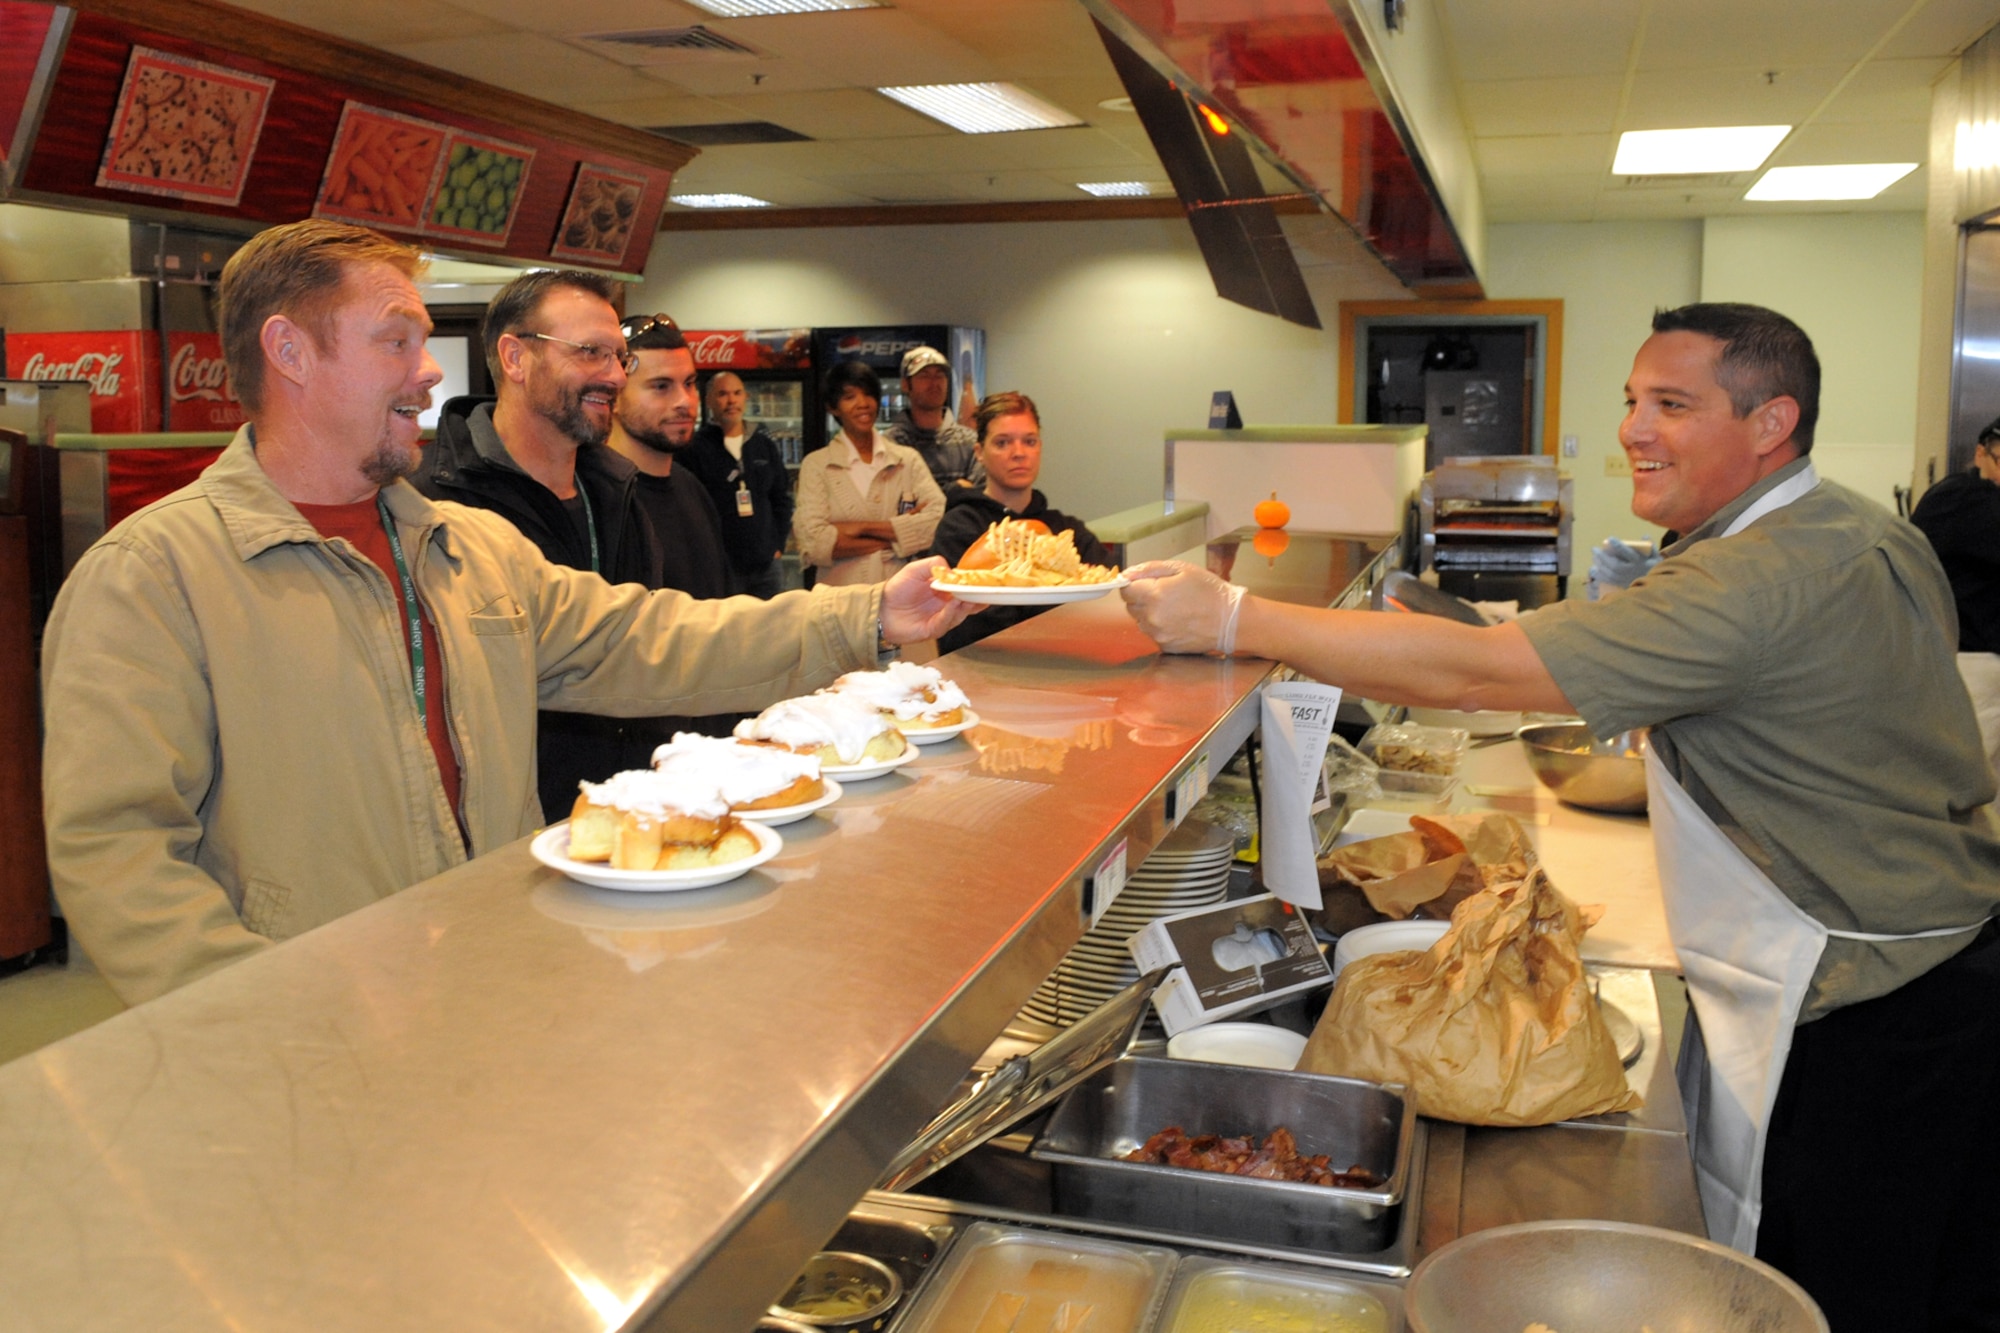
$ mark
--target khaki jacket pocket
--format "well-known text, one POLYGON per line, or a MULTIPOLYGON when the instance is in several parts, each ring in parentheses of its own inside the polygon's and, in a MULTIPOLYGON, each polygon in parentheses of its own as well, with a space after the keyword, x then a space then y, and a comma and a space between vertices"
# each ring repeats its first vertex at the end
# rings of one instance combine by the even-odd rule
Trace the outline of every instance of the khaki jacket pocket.
POLYGON ((252 879, 246 882, 240 916, 245 927, 252 932, 273 940, 282 940, 289 937, 288 920, 292 896, 291 888, 267 880, 252 879))
POLYGON ((473 634, 481 636, 527 635, 531 629, 530 615, 511 597, 503 597, 471 613, 467 618, 473 634))

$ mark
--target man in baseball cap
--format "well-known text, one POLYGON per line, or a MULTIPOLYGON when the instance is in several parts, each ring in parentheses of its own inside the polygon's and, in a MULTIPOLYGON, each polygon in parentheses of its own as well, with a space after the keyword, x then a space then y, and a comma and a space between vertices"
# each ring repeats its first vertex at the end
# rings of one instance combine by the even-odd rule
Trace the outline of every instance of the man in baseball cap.
POLYGON ((905 353, 901 365, 901 382, 908 404, 882 432, 890 439, 919 452, 939 487, 948 494, 955 488, 973 488, 983 483, 985 477, 977 459, 977 433, 957 421, 947 406, 951 390, 951 377, 947 357, 929 346, 916 346, 905 353))

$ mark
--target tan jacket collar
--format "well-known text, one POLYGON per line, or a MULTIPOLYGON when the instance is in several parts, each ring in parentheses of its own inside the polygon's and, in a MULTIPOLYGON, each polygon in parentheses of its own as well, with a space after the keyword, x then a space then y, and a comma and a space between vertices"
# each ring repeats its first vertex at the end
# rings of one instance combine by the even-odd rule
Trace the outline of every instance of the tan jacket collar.
MULTIPOLYGON (((245 424, 218 458, 202 475, 198 483, 216 509, 239 559, 247 562, 274 546, 290 543, 322 543, 325 539, 275 487, 256 459, 254 426, 245 424)), ((391 513, 402 526, 417 531, 419 543, 437 540, 442 553, 450 557, 448 533, 443 511, 403 480, 383 491, 391 513)))

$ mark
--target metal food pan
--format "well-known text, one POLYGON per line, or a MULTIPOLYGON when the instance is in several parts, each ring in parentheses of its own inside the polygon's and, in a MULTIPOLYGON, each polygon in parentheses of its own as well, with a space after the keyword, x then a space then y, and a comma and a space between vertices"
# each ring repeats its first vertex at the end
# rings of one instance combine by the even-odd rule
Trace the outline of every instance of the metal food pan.
POLYGON ((1344 1330, 1348 1333, 1403 1333, 1403 1288, 1392 1282, 1348 1273, 1194 1256, 1183 1258, 1154 1333, 1195 1333, 1214 1328, 1218 1307, 1228 1312, 1232 1327, 1281 1329, 1311 1327, 1344 1330))
POLYGON ((1309 1074, 1161 1059, 1127 1058, 1104 1069, 1070 1093, 1030 1152, 1052 1166, 1059 1213, 1292 1249, 1371 1254, 1392 1243, 1402 1202, 1410 1187, 1410 1160, 1416 1132, 1415 1106, 1401 1086, 1309 1074), (1154 1134, 1176 1124, 1189 1134, 1264 1135, 1281 1125, 1291 1130, 1302 1154, 1326 1154, 1338 1170, 1357 1164, 1385 1179, 1381 1187, 1365 1190, 1258 1179, 1119 1160, 1154 1134))

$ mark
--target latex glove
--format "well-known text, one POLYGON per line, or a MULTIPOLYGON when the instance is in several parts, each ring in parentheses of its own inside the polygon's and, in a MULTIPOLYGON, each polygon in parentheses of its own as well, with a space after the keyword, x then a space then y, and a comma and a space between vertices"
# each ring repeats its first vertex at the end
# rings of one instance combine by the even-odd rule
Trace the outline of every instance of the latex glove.
POLYGON ((1169 653, 1232 653, 1245 589, 1196 566, 1176 561, 1145 562, 1124 572, 1131 582, 1121 593, 1128 610, 1141 629, 1169 653))
POLYGON ((1610 588, 1624 589, 1659 563, 1660 555, 1634 549, 1615 537, 1610 537, 1593 549, 1588 581, 1597 589, 1610 588))
POLYGON ((932 556, 905 565, 883 585, 880 611, 883 635, 889 643, 898 645, 932 639, 954 627, 979 607, 937 592, 930 586, 934 575, 948 566, 943 557, 932 556))

